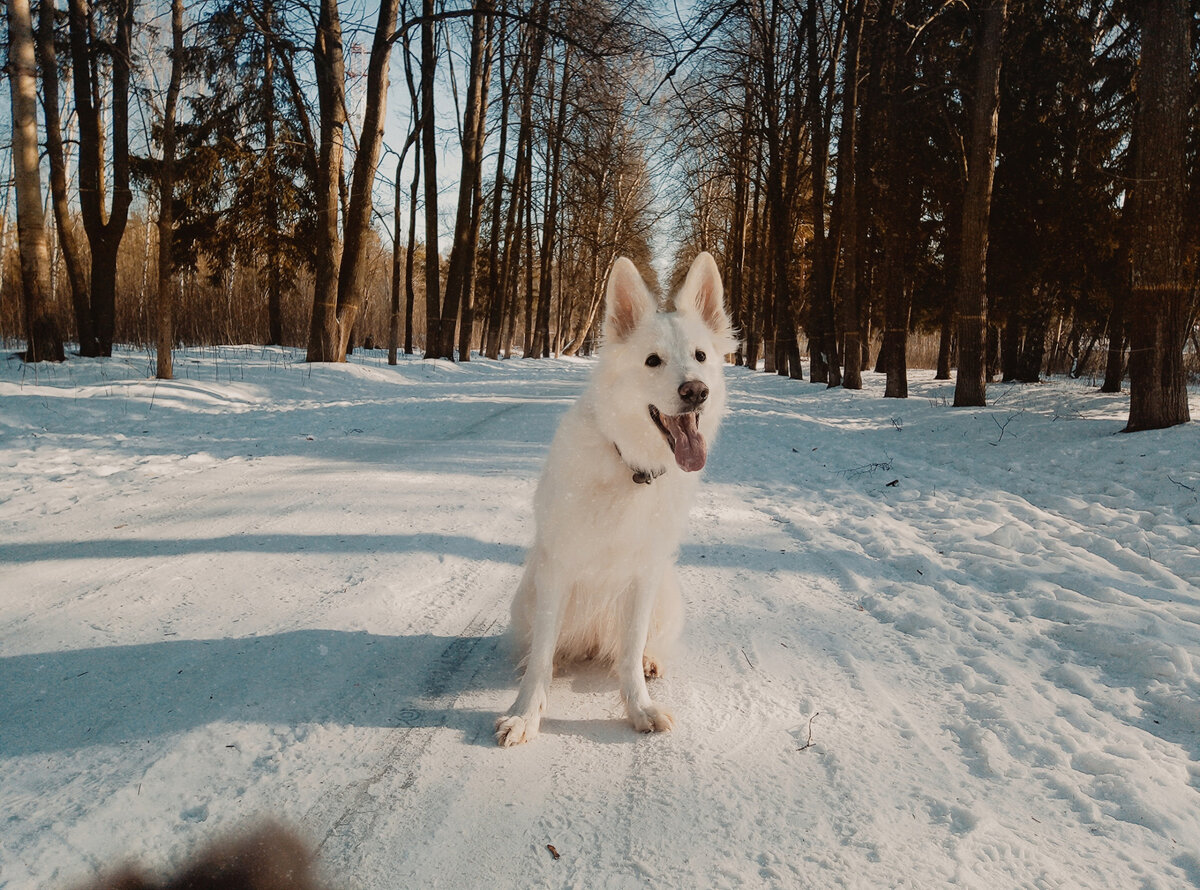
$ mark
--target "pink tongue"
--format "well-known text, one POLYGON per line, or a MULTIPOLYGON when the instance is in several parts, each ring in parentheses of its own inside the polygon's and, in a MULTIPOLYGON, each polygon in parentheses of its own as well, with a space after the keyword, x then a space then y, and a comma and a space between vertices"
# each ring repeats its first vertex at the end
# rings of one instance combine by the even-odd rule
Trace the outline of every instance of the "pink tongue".
POLYGON ((697 416, 694 412, 675 416, 660 415, 661 422, 674 439, 674 456, 679 467, 686 472, 696 472, 704 467, 706 460, 706 443, 697 426, 697 416))

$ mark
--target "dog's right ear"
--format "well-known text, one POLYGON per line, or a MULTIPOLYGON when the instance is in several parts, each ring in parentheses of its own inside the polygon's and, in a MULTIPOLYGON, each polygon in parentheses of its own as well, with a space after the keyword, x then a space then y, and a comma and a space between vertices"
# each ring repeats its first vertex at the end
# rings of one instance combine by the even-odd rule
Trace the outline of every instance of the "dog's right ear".
POLYGON ((633 262, 625 257, 619 257, 614 263, 608 278, 606 297, 606 316, 603 334, 605 340, 618 341, 626 339, 643 319, 657 310, 656 301, 647 289, 641 276, 633 262))

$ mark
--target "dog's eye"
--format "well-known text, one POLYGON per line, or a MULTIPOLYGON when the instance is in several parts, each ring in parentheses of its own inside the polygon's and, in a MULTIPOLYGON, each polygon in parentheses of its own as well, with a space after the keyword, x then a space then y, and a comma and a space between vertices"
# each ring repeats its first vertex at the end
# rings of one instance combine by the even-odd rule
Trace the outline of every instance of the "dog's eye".
POLYGON ((701 363, 705 362, 707 356, 705 352, 701 350, 697 350, 695 353, 695 357, 696 361, 701 363))
POLYGON ((645 365, 649 367, 659 367, 662 363, 662 358, 657 354, 650 354, 645 361, 645 365))

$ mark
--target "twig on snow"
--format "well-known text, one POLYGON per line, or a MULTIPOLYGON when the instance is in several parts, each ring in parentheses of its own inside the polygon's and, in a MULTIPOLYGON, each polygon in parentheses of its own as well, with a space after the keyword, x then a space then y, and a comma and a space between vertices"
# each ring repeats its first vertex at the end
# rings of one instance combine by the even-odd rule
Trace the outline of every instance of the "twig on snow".
POLYGON ((851 468, 836 471, 837 475, 841 475, 843 478, 850 479, 860 476, 880 471, 891 471, 894 462, 889 458, 887 461, 870 463, 851 468))
POLYGON ((1192 486, 1187 485, 1174 479, 1168 474, 1167 475, 1168 480, 1180 487, 1193 493, 1197 493, 1197 488, 1192 486))
POLYGON ((813 747, 812 723, 816 716, 818 716, 820 712, 814 712, 814 714, 810 716, 808 723, 808 729, 807 740, 804 745, 797 749, 799 751, 807 750, 808 748, 813 747))
POLYGON ((1024 409, 1011 413, 1002 424, 992 414, 992 419, 999 429, 1001 433, 995 443, 989 443, 996 446, 1003 439, 1008 425, 1011 421, 1024 412, 1024 409))

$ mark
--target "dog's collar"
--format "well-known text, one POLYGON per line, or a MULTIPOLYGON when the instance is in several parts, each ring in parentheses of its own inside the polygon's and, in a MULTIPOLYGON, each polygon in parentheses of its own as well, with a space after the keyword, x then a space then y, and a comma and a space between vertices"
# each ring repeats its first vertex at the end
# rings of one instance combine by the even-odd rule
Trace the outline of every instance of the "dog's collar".
POLYGON ((626 468, 632 471, 632 482, 639 484, 649 484, 655 479, 665 474, 667 470, 665 467, 654 470, 647 470, 632 466, 625 460, 618 445, 614 442, 613 444, 619 459, 625 464, 626 468))

